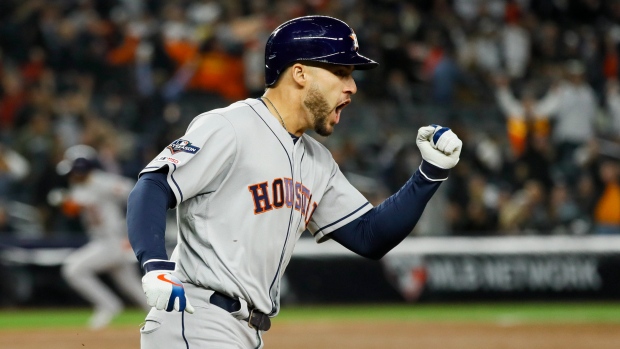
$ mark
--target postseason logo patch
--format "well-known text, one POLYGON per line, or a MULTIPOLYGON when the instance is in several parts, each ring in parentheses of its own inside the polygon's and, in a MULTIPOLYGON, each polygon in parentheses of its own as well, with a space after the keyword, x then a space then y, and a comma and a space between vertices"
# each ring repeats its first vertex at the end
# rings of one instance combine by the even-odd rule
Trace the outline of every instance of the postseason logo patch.
POLYGON ((172 154, 175 154, 180 152, 184 152, 192 154, 196 154, 200 149, 200 148, 191 144, 192 143, 186 140, 178 139, 173 142, 168 146, 165 148, 169 149, 172 154))

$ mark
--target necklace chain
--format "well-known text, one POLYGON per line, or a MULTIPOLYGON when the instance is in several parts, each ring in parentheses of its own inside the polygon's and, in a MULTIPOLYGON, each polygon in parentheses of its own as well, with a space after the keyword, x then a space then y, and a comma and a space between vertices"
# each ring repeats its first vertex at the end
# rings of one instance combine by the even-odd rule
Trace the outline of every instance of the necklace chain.
POLYGON ((282 117, 277 109, 274 105, 270 100, 270 99, 265 96, 260 97, 262 98, 269 102, 270 105, 272 106, 279 118, 283 127, 284 127, 286 131, 287 129, 282 117))

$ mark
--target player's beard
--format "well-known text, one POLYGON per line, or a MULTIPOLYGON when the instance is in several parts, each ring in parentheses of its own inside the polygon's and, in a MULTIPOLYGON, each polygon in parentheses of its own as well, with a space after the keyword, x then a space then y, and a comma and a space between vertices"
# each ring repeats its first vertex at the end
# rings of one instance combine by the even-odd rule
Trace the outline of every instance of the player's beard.
POLYGON ((329 116, 331 110, 327 101, 316 86, 315 84, 309 88, 308 94, 304 101, 304 105, 307 107, 311 114, 315 132, 320 135, 326 137, 332 134, 334 128, 329 123, 329 116))

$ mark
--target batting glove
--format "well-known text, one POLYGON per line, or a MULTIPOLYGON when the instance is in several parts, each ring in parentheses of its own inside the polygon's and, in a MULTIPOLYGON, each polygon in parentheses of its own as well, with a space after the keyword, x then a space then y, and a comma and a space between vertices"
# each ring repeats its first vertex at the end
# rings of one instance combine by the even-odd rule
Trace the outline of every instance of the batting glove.
POLYGON ((433 165, 442 169, 450 169, 458 163, 462 147, 462 142, 453 131, 449 128, 437 125, 423 126, 418 130, 418 134, 416 139, 416 143, 424 160, 433 165))
POLYGON ((194 310, 186 296, 183 285, 180 280, 171 274, 175 267, 175 263, 163 260, 150 260, 145 263, 143 268, 146 272, 142 279, 142 284, 147 300, 147 304, 159 310, 164 310, 168 312, 175 311, 181 312, 185 311, 193 315, 194 310))

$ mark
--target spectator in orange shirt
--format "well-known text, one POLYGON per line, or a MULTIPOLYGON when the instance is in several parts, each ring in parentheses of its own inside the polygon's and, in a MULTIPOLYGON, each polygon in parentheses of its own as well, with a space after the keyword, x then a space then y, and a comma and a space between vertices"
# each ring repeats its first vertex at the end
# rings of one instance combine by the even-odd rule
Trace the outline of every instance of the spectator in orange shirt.
POLYGON ((547 138, 550 133, 550 125, 545 114, 549 112, 546 100, 537 100, 531 90, 531 87, 526 87, 523 92, 520 100, 515 97, 510 88, 510 80, 506 75, 500 74, 495 77, 496 93, 496 99, 500 108, 505 115, 506 121, 507 133, 513 155, 517 158, 521 156, 525 151, 527 146, 527 140, 530 136, 547 138))
POLYGON ((620 234, 620 165, 618 161, 606 159, 602 161, 599 167, 599 178, 603 184, 602 191, 596 202, 593 213, 594 229, 594 233, 603 235, 620 234))
POLYGON ((247 94, 244 77, 244 66, 242 57, 228 53, 216 38, 211 38, 201 45, 195 73, 193 78, 189 83, 188 87, 191 89, 196 89, 214 92, 229 100, 238 100, 246 98, 247 94))
POLYGON ((179 69, 194 72, 186 87, 191 90, 201 90, 216 93, 229 100, 237 100, 246 98, 247 94, 244 78, 244 64, 241 56, 233 55, 227 52, 217 38, 211 37, 200 44, 199 46, 189 41, 173 41, 165 43, 166 51, 173 60, 179 65, 179 69))
POLYGON ((13 130, 15 121, 19 112, 26 106, 28 92, 24 89, 22 75, 17 71, 10 70, 5 72, 0 82, 0 132, 5 133, 11 133, 13 130))

